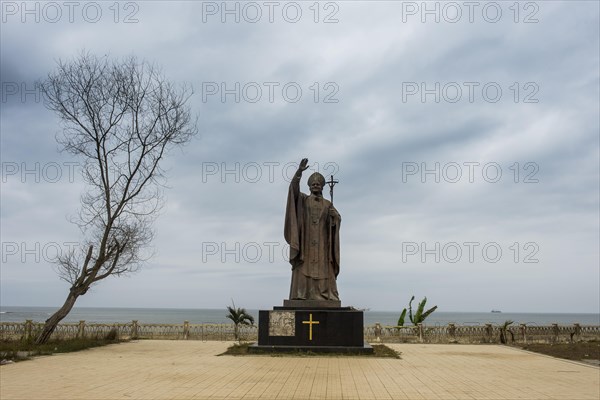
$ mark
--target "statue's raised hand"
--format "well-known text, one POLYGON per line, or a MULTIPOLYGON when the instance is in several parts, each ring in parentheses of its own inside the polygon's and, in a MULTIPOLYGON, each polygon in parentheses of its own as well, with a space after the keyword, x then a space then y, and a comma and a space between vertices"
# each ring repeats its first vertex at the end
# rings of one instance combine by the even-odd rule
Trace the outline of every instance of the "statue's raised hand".
POLYGON ((308 160, 307 158, 303 158, 300 163, 299 168, 298 167, 299 172, 302 172, 309 168, 308 165, 308 160))

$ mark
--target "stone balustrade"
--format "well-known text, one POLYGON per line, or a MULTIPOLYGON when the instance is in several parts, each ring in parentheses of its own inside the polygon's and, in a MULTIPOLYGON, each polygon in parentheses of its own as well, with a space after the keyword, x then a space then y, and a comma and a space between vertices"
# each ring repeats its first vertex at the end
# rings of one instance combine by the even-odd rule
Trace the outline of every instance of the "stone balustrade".
MULTIPOLYGON (((52 339, 69 339, 81 337, 104 337, 115 329, 118 337, 132 339, 165 339, 234 341, 234 324, 216 324, 212 323, 194 324, 185 321, 181 324, 144 324, 135 320, 128 323, 101 324, 82 321, 75 323, 60 323, 53 334, 52 339)), ((501 326, 489 324, 475 325, 457 325, 453 324, 429 326, 425 325, 399 327, 377 324, 364 327, 365 340, 370 342, 399 343, 500 343, 501 326)), ((540 342, 551 343, 596 340, 600 340, 600 326, 562 325, 556 324, 540 326, 520 324, 509 326, 504 335, 507 342, 528 343, 540 342)), ((0 340, 32 340, 41 330, 44 324, 28 320, 24 322, 0 322, 0 340)), ((257 325, 253 326, 240 326, 241 340, 252 341, 257 339, 257 325)))

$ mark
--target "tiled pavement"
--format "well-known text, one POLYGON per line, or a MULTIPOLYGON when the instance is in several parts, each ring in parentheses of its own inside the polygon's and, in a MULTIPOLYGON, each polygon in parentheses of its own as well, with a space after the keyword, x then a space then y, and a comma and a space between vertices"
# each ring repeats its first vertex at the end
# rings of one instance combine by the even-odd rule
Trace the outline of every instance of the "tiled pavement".
POLYGON ((55 355, 0 367, 0 399, 243 399, 504 399, 600 399, 600 368, 552 358, 497 345, 437 345, 395 344, 390 346, 402 353, 401 360, 352 357, 326 357, 218 356, 232 343, 191 341, 148 341, 144 340, 98 348, 75 353, 55 355))

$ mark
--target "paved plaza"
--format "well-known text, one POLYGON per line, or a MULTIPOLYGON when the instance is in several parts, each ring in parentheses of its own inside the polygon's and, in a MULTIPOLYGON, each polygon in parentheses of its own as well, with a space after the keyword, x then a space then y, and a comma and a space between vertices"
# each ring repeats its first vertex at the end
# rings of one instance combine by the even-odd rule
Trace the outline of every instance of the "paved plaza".
POLYGON ((393 344, 389 346, 400 352, 402 359, 347 357, 328 357, 218 356, 232 343, 222 342, 144 340, 107 346, 74 353, 53 355, 0 367, 0 399, 89 399, 370 399, 600 399, 600 371, 598 367, 553 358, 498 345, 443 345, 393 344))

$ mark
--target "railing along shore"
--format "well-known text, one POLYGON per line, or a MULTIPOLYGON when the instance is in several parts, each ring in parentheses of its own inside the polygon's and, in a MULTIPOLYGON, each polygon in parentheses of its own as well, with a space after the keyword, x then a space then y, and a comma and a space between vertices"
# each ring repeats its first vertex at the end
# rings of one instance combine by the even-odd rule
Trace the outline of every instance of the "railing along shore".
MULTIPOLYGON (((506 343, 552 343, 600 340, 600 326, 574 324, 570 325, 553 324, 549 325, 512 325, 505 331, 499 326, 490 324, 476 325, 457 325, 453 324, 432 326, 422 325, 406 327, 398 327, 376 324, 364 327, 364 337, 367 342, 378 343, 500 343, 502 336, 506 343)), ((186 320, 181 324, 145 324, 135 320, 128 323, 100 324, 83 321, 76 323, 60 323, 52 335, 52 339, 94 338, 103 338, 114 330, 120 339, 156 339, 218 341, 234 341, 234 325, 209 323, 191 324, 186 320)), ((44 324, 28 320, 24 322, 0 322, 0 340, 32 340, 42 329, 44 324)), ((251 341, 257 339, 258 330, 256 325, 251 326, 240 326, 240 336, 242 340, 251 341)))

